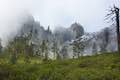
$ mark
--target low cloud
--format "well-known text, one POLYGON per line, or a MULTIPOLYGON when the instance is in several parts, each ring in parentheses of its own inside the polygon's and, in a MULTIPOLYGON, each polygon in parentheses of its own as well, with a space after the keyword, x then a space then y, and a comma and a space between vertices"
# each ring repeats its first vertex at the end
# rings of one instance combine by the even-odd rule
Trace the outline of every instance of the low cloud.
POLYGON ((0 37, 5 40, 7 37, 8 36, 12 35, 10 34, 16 32, 17 30, 20 26, 19 20, 21 19, 22 15, 29 13, 33 15, 35 19, 35 20, 39 21, 41 25, 42 25, 46 28, 49 24, 52 29, 53 29, 58 25, 65 26, 63 27, 68 27, 74 22, 78 22, 83 25, 86 31, 90 32, 97 31, 102 28, 105 27, 106 27, 106 23, 104 23, 104 17, 106 13, 106 11, 105 11, 109 6, 109 4, 113 1, 111 0, 89 0, 91 1, 85 0, 0 0, 0 37), (102 27, 99 27, 100 26, 102 27))

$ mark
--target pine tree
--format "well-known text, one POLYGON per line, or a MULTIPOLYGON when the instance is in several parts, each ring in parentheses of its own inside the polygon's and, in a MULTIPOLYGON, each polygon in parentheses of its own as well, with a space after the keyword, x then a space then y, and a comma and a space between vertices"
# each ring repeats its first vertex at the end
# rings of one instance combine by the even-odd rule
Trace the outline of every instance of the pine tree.
POLYGON ((80 46, 78 42, 76 41, 74 41, 72 45, 73 45, 73 58, 75 58, 77 56, 79 58, 80 51, 79 47, 80 49, 80 46))
POLYGON ((44 41, 46 42, 45 45, 45 60, 48 60, 49 53, 48 52, 48 40, 44 41))
POLYGON ((97 46, 95 42, 94 41, 92 48, 92 52, 93 54, 97 54, 97 46))
POLYGON ((63 57, 63 59, 66 59, 68 57, 67 46, 63 46, 61 52, 61 53, 63 57))
POLYGON ((18 54, 18 46, 17 37, 12 40, 14 41, 9 42, 8 47, 10 54, 10 61, 12 64, 16 64, 19 52, 18 54))
POLYGON ((25 42, 25 62, 29 63, 30 61, 30 57, 34 56, 33 55, 33 50, 32 37, 32 31, 33 33, 32 29, 29 33, 28 32, 24 38, 25 42))
POLYGON ((41 45, 41 49, 42 55, 43 56, 45 61, 48 60, 48 41, 47 40, 43 40, 41 45))
POLYGON ((100 45, 101 51, 102 52, 106 52, 107 50, 106 49, 109 42, 109 38, 110 34, 109 32, 109 28, 105 28, 103 33, 102 40, 102 44, 100 45))
POLYGON ((0 41, 0 53, 2 53, 2 49, 1 38, 0 41))
POLYGON ((78 59, 80 56, 84 56, 83 55, 82 51, 83 53, 85 46, 86 43, 82 41, 81 42, 82 38, 78 38, 80 39, 75 40, 72 45, 73 45, 73 58, 75 58, 77 56, 78 59))
POLYGON ((61 56, 59 56, 57 43, 55 39, 53 42, 52 49, 53 54, 54 52, 54 58, 60 59, 58 58, 61 56))

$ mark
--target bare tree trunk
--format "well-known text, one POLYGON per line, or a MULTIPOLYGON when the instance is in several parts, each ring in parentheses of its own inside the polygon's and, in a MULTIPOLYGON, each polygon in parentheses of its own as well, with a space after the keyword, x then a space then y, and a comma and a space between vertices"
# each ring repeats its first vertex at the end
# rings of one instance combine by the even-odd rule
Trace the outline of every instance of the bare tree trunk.
POLYGON ((120 54, 120 38, 119 25, 119 8, 115 7, 114 6, 115 10, 116 19, 116 23, 117 35, 118 47, 118 51, 120 54))

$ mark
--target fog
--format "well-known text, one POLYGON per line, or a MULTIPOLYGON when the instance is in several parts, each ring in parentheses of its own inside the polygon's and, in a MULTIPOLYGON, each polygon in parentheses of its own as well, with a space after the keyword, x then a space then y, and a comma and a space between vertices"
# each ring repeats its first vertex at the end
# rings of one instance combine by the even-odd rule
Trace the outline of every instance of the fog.
POLYGON ((20 24, 23 19, 23 15, 30 14, 34 16, 35 20, 41 22, 39 23, 45 27, 46 28, 49 24, 52 30, 57 26, 60 25, 60 26, 69 27, 72 23, 77 22, 81 24, 85 29, 85 31, 89 32, 93 32, 98 31, 103 28, 108 26, 108 25, 104 20, 106 13, 107 15, 107 10, 113 3, 117 4, 117 2, 113 0, 76 0, 0 0, 0 37, 4 40, 6 40, 7 37, 13 35, 15 35, 15 32, 19 29, 21 24, 20 24))

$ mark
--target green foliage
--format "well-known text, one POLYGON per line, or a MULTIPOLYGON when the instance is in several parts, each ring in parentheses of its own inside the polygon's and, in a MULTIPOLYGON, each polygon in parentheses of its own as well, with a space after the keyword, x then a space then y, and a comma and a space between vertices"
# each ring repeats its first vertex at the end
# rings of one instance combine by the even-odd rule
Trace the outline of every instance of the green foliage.
POLYGON ((42 62, 38 63, 36 62, 41 60, 33 57, 33 58, 29 59, 31 60, 30 63, 27 64, 19 62, 22 61, 23 59, 24 58, 19 58, 17 64, 13 65, 12 65, 8 63, 3 61, 9 60, 8 59, 1 57, 0 62, 0 80, 120 80, 120 57, 119 57, 120 55, 115 53, 104 53, 106 54, 102 54, 96 55, 83 57, 79 59, 60 60, 50 61, 42 62))
POLYGON ((6 48, 5 48, 3 53, 5 54, 9 54, 10 61, 13 65, 14 64, 16 63, 18 58, 20 57, 24 57, 26 59, 24 60, 27 64, 29 61, 30 57, 34 56, 33 55, 33 45, 31 41, 32 35, 31 31, 30 33, 29 33, 25 36, 23 36, 25 35, 16 37, 11 41, 9 41, 9 42, 6 48))
POLYGON ((47 61, 48 59, 48 41, 47 40, 43 40, 41 46, 41 51, 43 55, 44 56, 41 56, 45 58, 42 60, 47 61))
POLYGON ((69 46, 63 46, 60 53, 62 54, 63 58, 63 59, 67 59, 68 57, 68 52, 67 47, 69 46))
POLYGON ((57 60, 59 58, 58 51, 59 51, 58 46, 56 40, 54 40, 53 43, 52 48, 52 52, 54 53, 54 57, 55 59, 57 55, 57 60))
POLYGON ((73 58, 77 56, 78 59, 80 56, 83 56, 82 51, 84 50, 85 46, 85 42, 82 41, 81 43, 81 40, 83 38, 81 38, 78 40, 74 41, 72 45, 73 45, 73 58))
POLYGON ((78 42, 79 41, 74 41, 73 46, 73 59, 76 55, 79 59, 80 50, 80 46, 78 42))
POLYGON ((16 64, 17 60, 16 54, 12 54, 10 58, 10 61, 12 64, 16 64))

